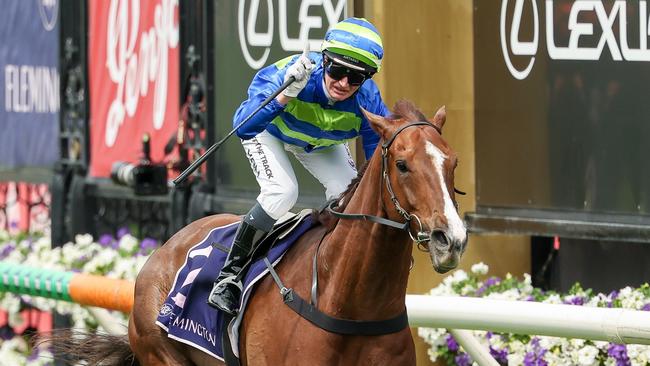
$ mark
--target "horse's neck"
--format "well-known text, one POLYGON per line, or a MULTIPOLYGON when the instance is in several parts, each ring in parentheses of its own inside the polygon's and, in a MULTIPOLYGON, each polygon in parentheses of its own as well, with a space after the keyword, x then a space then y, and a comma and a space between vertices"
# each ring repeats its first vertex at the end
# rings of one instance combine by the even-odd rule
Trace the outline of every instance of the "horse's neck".
MULTIPOLYGON (((378 319, 394 316, 404 309, 404 301, 411 259, 411 242, 407 233, 403 231, 363 220, 350 220, 342 219, 324 243, 320 259, 322 279, 319 284, 323 301, 319 302, 323 309, 342 317, 360 319, 378 319)), ((370 163, 356 190, 345 209, 345 213, 359 213, 387 217, 381 203, 381 190, 384 184, 381 180, 380 159, 374 159, 370 163)), ((402 223, 403 217, 389 217, 402 223)))

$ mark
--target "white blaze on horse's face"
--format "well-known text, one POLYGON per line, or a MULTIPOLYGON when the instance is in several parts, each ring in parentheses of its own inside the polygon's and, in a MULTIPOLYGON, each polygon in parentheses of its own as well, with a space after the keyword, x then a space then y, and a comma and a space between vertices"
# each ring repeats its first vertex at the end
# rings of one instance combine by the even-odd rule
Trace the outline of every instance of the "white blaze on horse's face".
POLYGON ((444 161, 449 158, 443 152, 430 142, 426 141, 426 152, 432 159, 438 175, 444 202, 444 214, 447 220, 448 228, 448 235, 452 238, 462 242, 466 241, 466 228, 457 211, 447 187, 443 174, 443 167, 444 161))
POLYGON ((447 227, 442 229, 447 239, 448 243, 443 243, 442 248, 430 248, 436 270, 440 272, 444 272, 456 266, 464 249, 467 239, 467 233, 466 228, 456 209, 443 174, 444 170, 444 163, 449 157, 431 142, 427 141, 425 145, 425 150, 433 162, 439 182, 444 204, 443 213, 447 223, 447 227))

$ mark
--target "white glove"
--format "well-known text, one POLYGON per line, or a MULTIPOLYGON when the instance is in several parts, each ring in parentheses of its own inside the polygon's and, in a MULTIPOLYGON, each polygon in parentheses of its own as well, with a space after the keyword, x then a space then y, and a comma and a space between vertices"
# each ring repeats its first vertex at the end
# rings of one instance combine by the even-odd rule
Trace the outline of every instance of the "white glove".
POLYGON ((309 45, 307 41, 304 51, 294 64, 290 66, 286 72, 284 79, 285 83, 292 75, 296 80, 288 86, 283 92, 284 96, 295 98, 306 85, 313 70, 314 66, 308 56, 309 52, 309 45))

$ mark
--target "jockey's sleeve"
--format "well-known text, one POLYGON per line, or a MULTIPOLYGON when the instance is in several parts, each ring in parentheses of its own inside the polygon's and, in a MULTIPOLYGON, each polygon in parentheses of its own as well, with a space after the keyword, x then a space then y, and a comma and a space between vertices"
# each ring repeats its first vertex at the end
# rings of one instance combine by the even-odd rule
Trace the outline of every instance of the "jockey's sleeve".
MULTIPOLYGON (((282 85, 287 67, 279 69, 274 63, 260 70, 255 76, 248 89, 248 99, 241 104, 235 113, 233 120, 233 127, 236 126, 253 112, 262 102, 282 85)), ((240 138, 246 140, 254 137, 265 129, 270 122, 284 110, 284 106, 282 105, 274 98, 248 121, 238 129, 237 134, 240 138)))
MULTIPOLYGON (((387 117, 390 113, 382 99, 379 91, 374 81, 370 80, 365 83, 371 83, 369 93, 362 93, 368 97, 363 106, 367 110, 375 114, 387 117)), ((380 139, 376 132, 371 127, 365 116, 362 120, 362 124, 359 132, 362 138, 363 147, 366 159, 369 160, 372 156, 380 139)))

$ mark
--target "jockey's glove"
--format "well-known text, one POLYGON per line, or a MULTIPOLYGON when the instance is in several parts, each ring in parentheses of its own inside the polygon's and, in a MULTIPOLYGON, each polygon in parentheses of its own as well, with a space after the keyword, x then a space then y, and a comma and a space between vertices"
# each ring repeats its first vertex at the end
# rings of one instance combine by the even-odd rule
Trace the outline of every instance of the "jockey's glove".
POLYGON ((295 98, 306 85, 309 79, 310 75, 314 68, 314 66, 309 58, 307 53, 303 53, 287 70, 284 79, 285 83, 292 75, 296 80, 288 86, 283 92, 284 96, 295 98))

